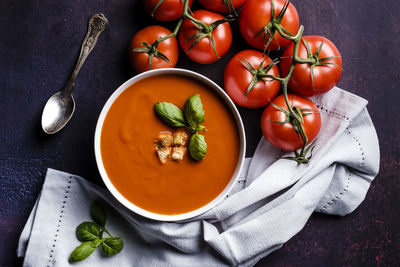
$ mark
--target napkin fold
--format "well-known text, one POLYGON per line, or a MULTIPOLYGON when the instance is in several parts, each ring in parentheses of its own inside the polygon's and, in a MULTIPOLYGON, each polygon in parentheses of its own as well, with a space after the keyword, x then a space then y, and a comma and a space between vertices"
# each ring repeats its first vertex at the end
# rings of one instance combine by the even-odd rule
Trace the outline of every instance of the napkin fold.
POLYGON ((369 187, 379 170, 379 147, 376 133, 366 108, 367 101, 359 97, 335 87, 326 94, 312 98, 320 110, 322 117, 322 126, 310 163, 301 166, 294 162, 280 157, 291 154, 273 147, 262 137, 253 158, 247 158, 240 178, 224 201, 204 214, 185 222, 174 223, 153 221, 132 213, 117 202, 109 192, 77 176, 51 169, 48 169, 42 190, 21 235, 17 251, 18 257, 24 257, 24 266, 69 266, 68 258, 73 249, 80 244, 75 235, 75 227, 84 221, 90 220, 89 209, 91 202, 100 198, 109 204, 107 226, 110 232, 124 240, 125 246, 121 253, 111 257, 104 257, 97 250, 88 258, 75 266, 252 266, 260 259, 280 247, 302 229, 313 212, 343 216, 352 212, 364 199, 369 187))

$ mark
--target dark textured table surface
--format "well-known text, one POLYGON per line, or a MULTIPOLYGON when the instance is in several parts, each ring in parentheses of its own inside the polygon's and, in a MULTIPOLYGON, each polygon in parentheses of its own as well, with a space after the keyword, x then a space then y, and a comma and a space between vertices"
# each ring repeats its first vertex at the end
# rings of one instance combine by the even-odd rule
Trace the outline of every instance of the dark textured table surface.
MULTIPOLYGON (((139 0, 90 0, 82 1, 26 0, 20 1, 2 0, 0 11, 0 266, 20 265, 15 252, 19 235, 41 189, 46 169, 49 167, 80 175, 95 183, 102 185, 95 163, 93 148, 93 138, 97 118, 105 101, 118 86, 135 74, 130 67, 127 56, 127 47, 132 35, 145 26, 159 23, 146 16, 139 0), (87 19, 96 12, 103 12, 110 20, 110 27, 100 38, 99 42, 83 67, 76 83, 74 94, 77 106, 74 116, 65 129, 53 136, 43 134, 40 125, 42 108, 48 97, 63 87, 76 61, 80 45, 87 28, 87 19)), ((280 249, 259 262, 258 266, 376 266, 400 265, 400 239, 399 178, 400 106, 397 102, 400 98, 400 53, 400 2, 393 0, 380 1, 372 0, 355 1, 341 0, 292 0, 298 10, 306 34, 321 34, 332 40, 340 50, 343 58, 344 71, 338 86, 369 100, 368 108, 377 130, 381 149, 381 170, 360 207, 350 215, 343 218, 318 215, 313 215, 303 230, 280 249)), ((237 22, 233 22, 234 43, 227 55, 212 66, 193 63, 181 52, 178 67, 194 70, 209 77, 222 86, 224 68, 228 60, 237 52, 248 47, 239 33, 237 22)), ((259 125, 261 110, 239 109, 246 127, 248 147, 247 155, 251 156, 261 136, 259 125)))

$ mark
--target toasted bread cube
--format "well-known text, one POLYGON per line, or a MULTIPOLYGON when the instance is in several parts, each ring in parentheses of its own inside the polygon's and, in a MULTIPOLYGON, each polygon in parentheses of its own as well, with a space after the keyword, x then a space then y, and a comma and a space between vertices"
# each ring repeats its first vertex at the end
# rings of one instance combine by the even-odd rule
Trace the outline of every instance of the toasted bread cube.
POLYGON ((172 150, 172 157, 171 155, 172 160, 177 161, 182 161, 184 156, 186 152, 186 147, 173 147, 172 150))
POLYGON ((157 150, 157 154, 159 158, 159 159, 164 165, 167 162, 170 157, 171 152, 172 148, 170 147, 161 147, 163 148, 158 148, 157 150))
POLYGON ((180 131, 175 132, 173 136, 173 145, 176 146, 185 146, 187 142, 189 137, 187 133, 183 130, 178 130, 180 131))
POLYGON ((172 145, 173 137, 173 135, 169 132, 160 132, 155 141, 160 147, 168 147, 172 145))

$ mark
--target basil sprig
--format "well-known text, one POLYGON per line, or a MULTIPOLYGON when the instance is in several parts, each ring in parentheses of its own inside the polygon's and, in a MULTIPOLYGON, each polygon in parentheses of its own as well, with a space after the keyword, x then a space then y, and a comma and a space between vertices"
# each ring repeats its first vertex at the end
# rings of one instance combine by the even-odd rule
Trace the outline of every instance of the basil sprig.
POLYGON ((201 125, 204 121, 205 114, 202 103, 199 93, 191 96, 186 100, 184 108, 184 112, 182 112, 180 108, 171 103, 165 102, 159 102, 154 105, 154 110, 158 117, 160 117, 168 126, 178 128, 184 127, 192 134, 193 134, 189 141, 188 149, 190 154, 193 159, 198 160, 203 159, 206 153, 207 145, 203 135, 199 134, 202 130, 206 130, 205 126, 201 125))
POLYGON ((82 223, 77 226, 76 231, 76 235, 79 241, 84 242, 75 248, 72 252, 69 257, 69 262, 71 263, 81 261, 85 259, 92 254, 97 247, 101 245, 104 256, 110 256, 114 255, 118 253, 122 250, 124 245, 122 239, 119 237, 112 236, 109 231, 105 228, 106 218, 107 218, 105 210, 102 204, 98 201, 94 201, 91 205, 90 209, 90 213, 92 218, 94 222, 87 221, 82 223), (103 235, 104 231, 111 237, 104 238, 103 235))

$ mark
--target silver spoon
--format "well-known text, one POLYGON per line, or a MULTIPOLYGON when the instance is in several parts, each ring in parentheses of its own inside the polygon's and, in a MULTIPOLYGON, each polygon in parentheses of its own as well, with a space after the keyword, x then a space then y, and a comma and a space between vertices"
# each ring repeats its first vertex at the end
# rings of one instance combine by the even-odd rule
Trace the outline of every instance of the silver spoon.
POLYGON ((105 30, 108 24, 108 21, 103 14, 94 14, 89 20, 88 30, 82 44, 80 54, 78 60, 71 76, 68 82, 64 88, 49 98, 43 110, 41 123, 44 131, 48 134, 52 134, 57 132, 65 126, 73 115, 75 108, 75 103, 72 92, 76 78, 84 62, 94 47, 100 34, 105 30))

